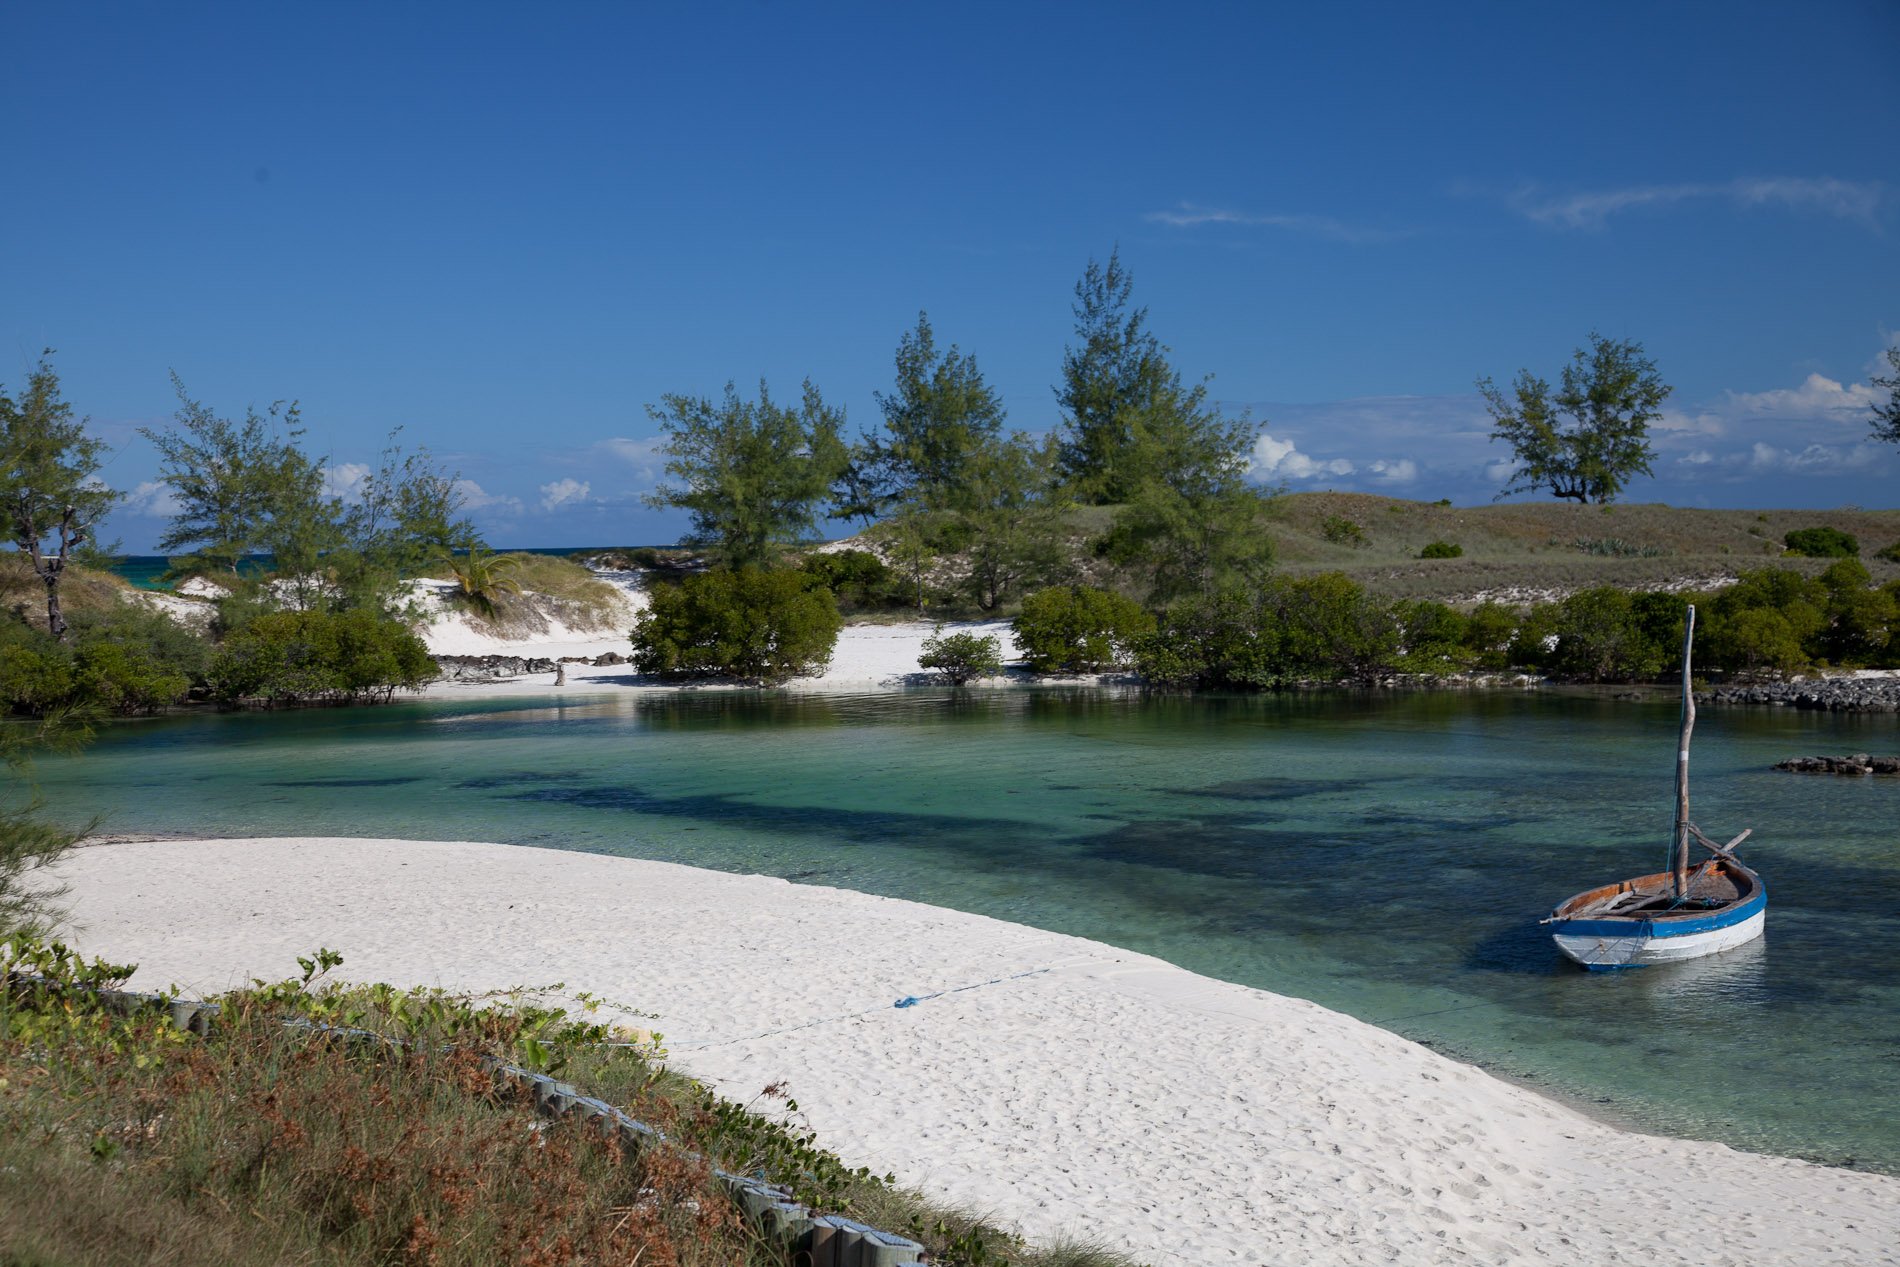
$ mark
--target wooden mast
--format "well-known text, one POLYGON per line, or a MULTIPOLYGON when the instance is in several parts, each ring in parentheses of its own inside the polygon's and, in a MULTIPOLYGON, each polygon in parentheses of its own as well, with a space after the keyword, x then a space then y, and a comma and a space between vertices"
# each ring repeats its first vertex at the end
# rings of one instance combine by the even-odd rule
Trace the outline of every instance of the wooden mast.
POLYGON ((1679 899, 1686 897, 1690 830, 1688 796, 1688 767, 1690 743, 1696 715, 1691 679, 1691 656, 1695 619, 1695 607, 1689 604, 1686 614, 1682 662, 1682 705, 1676 777, 1676 807, 1673 848, 1674 894, 1679 899))

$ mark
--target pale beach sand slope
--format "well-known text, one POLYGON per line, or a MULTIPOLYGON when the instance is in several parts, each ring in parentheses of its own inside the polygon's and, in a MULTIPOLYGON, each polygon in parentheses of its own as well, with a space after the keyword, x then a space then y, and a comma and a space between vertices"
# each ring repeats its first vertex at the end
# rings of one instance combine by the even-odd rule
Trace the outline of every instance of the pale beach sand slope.
POLYGON ((654 862, 493 844, 317 839, 105 844, 77 851, 67 864, 78 943, 88 952, 143 964, 135 983, 196 993, 294 972, 293 957, 325 945, 345 953, 347 979, 468 989, 561 982, 652 1013, 679 1065, 741 1101, 783 1079, 827 1146, 851 1160, 990 1210, 1037 1238, 1065 1229, 1096 1237, 1158 1263, 1878 1264, 1900 1258, 1900 1180, 1622 1131, 1363 1023, 1303 1001, 1217 981, 1111 946, 909 902, 654 862))

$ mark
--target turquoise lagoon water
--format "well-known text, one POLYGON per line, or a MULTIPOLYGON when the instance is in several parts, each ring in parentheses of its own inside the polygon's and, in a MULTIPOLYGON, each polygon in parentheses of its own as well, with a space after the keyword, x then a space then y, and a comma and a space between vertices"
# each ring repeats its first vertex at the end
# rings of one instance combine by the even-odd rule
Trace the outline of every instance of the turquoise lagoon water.
POLYGON ((1313 999, 1643 1128, 1900 1174, 1900 781, 1786 775, 1768 767, 1789 754, 1900 749, 1900 718, 1706 709, 1696 734, 1695 818, 1711 835, 1756 829, 1744 851, 1770 884, 1767 938, 1723 957, 1625 974, 1586 974, 1563 963, 1535 922, 1558 900, 1585 887, 1663 866, 1676 706, 1522 694, 1159 698, 1080 691, 914 692, 863 696, 710 692, 442 702, 364 709, 164 718, 115 726, 85 755, 40 763, 41 785, 55 805, 108 813, 109 829, 479 839, 661 859, 916 899, 1115 943, 1215 976, 1313 999))

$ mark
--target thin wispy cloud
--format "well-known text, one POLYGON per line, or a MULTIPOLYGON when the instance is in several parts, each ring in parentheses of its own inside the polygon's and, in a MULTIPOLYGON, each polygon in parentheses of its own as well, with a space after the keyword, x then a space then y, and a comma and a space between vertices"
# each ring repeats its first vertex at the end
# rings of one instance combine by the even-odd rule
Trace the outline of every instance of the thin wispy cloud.
POLYGON ((1206 207, 1183 202, 1174 210, 1147 213, 1143 218, 1149 222, 1184 228, 1212 225, 1226 225, 1275 228, 1342 243, 1359 244, 1387 242, 1414 235, 1415 230, 1392 230, 1355 225, 1328 217, 1298 214, 1253 214, 1226 209, 1206 207))
POLYGON ((1816 212, 1878 228, 1877 212, 1885 194, 1880 185, 1827 178, 1748 178, 1719 183, 1696 182, 1633 187, 1550 196, 1528 187, 1510 197, 1511 207, 1535 223, 1573 230, 1601 230, 1613 215, 1644 208, 1661 208, 1694 201, 1719 200, 1741 208, 1776 206, 1816 212))

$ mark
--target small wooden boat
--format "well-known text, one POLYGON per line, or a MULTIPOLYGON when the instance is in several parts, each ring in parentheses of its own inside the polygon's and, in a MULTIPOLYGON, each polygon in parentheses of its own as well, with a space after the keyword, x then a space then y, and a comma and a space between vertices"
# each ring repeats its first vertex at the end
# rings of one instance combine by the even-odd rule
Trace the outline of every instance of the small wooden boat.
POLYGON ((1690 740, 1695 719, 1690 665, 1696 609, 1689 606, 1685 626, 1682 678, 1682 721, 1679 735, 1671 870, 1612 883, 1580 893, 1557 906, 1544 921, 1563 955, 1589 969, 1616 969, 1683 960, 1731 949, 1761 936, 1765 922, 1766 890, 1761 877, 1740 862, 1732 852, 1751 832, 1747 829, 1723 846, 1710 839, 1689 819, 1687 782, 1690 740), (1691 839, 1707 849, 1711 856, 1692 871, 1688 863, 1691 839))

